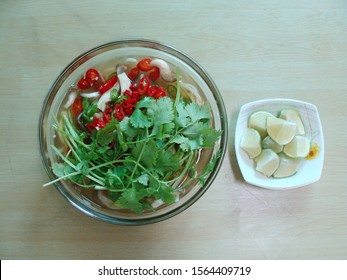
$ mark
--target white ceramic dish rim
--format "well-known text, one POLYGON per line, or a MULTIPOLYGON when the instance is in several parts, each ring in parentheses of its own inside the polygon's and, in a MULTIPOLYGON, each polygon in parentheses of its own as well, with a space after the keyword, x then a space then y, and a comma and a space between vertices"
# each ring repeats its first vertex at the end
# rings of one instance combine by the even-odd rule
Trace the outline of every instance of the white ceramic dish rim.
POLYGON ((245 104, 241 107, 237 121, 235 135, 235 150, 236 156, 242 175, 247 183, 264 188, 278 190, 283 190, 296 188, 312 184, 320 179, 324 162, 324 140, 322 127, 318 111, 316 106, 310 103, 298 100, 290 99, 263 99, 245 104), (302 117, 306 131, 312 142, 317 144, 320 150, 317 158, 310 160, 305 160, 295 175, 285 178, 268 178, 255 170, 253 160, 248 158, 247 154, 239 146, 243 132, 247 127, 247 123, 250 113, 261 110, 269 111, 272 113, 278 113, 280 109, 291 108, 298 110, 302 117), (306 175, 304 171, 309 171, 306 175))

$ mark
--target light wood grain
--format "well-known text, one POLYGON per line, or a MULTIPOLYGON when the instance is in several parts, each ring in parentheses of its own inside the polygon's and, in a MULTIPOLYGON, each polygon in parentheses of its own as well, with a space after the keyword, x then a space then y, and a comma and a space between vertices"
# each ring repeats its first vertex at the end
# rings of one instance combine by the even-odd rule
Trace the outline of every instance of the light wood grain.
POLYGON ((179 1, 68 1, 19 1, 1 0, 0 5, 0 109, 1 113, 0 124, 0 259, 347 259, 347 254, 347 151, 346 114, 347 96, 347 1, 179 1), (228 151, 219 174, 209 191, 192 207, 172 219, 156 224, 138 227, 124 227, 107 224, 90 218, 74 209, 54 188, 41 188, 42 184, 48 180, 41 163, 38 146, 38 119, 44 97, 55 78, 66 65, 82 52, 105 42, 136 37, 154 39, 177 47, 197 60, 214 79, 221 92, 227 108, 230 132, 228 151), (307 187, 288 191, 271 191, 249 186, 243 180, 233 151, 236 116, 242 104, 259 99, 276 97, 300 99, 317 105, 321 117, 325 139, 325 164, 321 180, 307 187))

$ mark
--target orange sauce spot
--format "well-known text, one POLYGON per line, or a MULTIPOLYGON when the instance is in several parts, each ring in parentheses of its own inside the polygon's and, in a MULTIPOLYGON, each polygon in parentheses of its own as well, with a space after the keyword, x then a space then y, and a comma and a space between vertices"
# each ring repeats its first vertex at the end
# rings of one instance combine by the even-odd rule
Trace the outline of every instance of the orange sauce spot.
POLYGON ((310 150, 307 156, 306 157, 307 160, 312 160, 316 158, 318 156, 319 152, 319 146, 315 143, 311 145, 310 150))

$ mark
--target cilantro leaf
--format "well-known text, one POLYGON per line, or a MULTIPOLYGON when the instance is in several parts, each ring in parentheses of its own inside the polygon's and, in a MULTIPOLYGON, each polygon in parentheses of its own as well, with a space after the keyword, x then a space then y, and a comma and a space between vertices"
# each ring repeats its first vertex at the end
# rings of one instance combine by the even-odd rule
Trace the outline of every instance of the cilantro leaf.
POLYGON ((158 151, 156 144, 154 140, 149 140, 148 143, 142 142, 136 143, 136 144, 133 149, 132 148, 131 155, 136 159, 140 159, 140 163, 141 163, 147 168, 151 168, 155 165, 158 151))
POLYGON ((178 127, 186 127, 189 123, 190 122, 188 112, 186 111, 184 103, 181 100, 176 106, 177 116, 176 114, 175 123, 176 123, 178 127))
POLYGON ((63 177, 65 174, 65 165, 62 163, 53 163, 52 166, 52 170, 54 174, 58 177, 63 177))
POLYGON ((191 102, 185 108, 186 111, 190 118, 191 118, 192 122, 196 122, 202 120, 209 119, 210 117, 210 107, 207 105, 199 106, 197 103, 191 102))
POLYGON ((115 136, 117 133, 117 126, 118 122, 114 119, 107 123, 105 127, 97 131, 96 136, 96 141, 101 145, 107 145, 111 143, 115 138, 115 136))
POLYGON ((130 119, 129 117, 125 117, 119 124, 122 131, 127 137, 128 139, 132 139, 136 137, 138 134, 138 128, 136 128, 131 124, 130 119))
POLYGON ((174 191, 172 188, 164 186, 161 186, 158 190, 156 194, 157 199, 162 199, 164 203, 170 204, 174 202, 175 202, 176 198, 177 198, 175 194, 173 194, 173 190, 174 191))
POLYGON ((142 173, 135 181, 135 182, 139 182, 141 184, 145 186, 147 186, 149 181, 149 175, 146 173, 142 173))
POLYGON ((121 208, 129 209, 133 210, 136 213, 140 213, 143 211, 143 207, 141 202, 139 200, 143 198, 142 195, 139 195, 135 186, 132 186, 132 187, 123 191, 121 197, 116 201, 117 205, 121 208))
POLYGON ((142 112, 141 108, 137 108, 137 106, 134 111, 130 117, 130 123, 136 128, 147 128, 152 126, 152 120, 146 115, 142 112))
POLYGON ((179 144, 179 147, 184 151, 190 151, 191 149, 189 142, 189 138, 185 137, 181 135, 178 135, 174 138, 173 138, 172 142, 175 143, 179 144))
POLYGON ((202 132, 203 145, 202 146, 206 148, 213 147, 214 145, 219 139, 222 133, 222 131, 218 131, 210 127, 205 127, 202 132))
POLYGON ((177 154, 173 154, 167 150, 159 150, 156 164, 156 168, 157 172, 163 175, 167 172, 174 172, 180 169, 181 167, 179 160, 179 156, 177 154))

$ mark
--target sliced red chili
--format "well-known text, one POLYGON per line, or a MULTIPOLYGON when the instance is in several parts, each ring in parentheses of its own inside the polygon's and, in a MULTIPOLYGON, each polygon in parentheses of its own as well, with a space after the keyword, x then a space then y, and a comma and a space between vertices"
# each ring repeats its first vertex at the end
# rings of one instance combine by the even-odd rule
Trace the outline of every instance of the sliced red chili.
POLYGON ((113 109, 112 107, 108 107, 104 112, 103 117, 104 122, 107 123, 111 120, 111 116, 113 109))
POLYGON ((82 99, 83 98, 77 97, 74 101, 71 107, 71 109, 74 115, 76 115, 76 116, 82 113, 83 110, 82 99))
POLYGON ((123 120, 125 116, 123 108, 120 104, 117 104, 116 103, 115 108, 114 112, 115 116, 118 120, 119 121, 123 120))
POLYGON ((160 71, 158 67, 153 67, 154 70, 149 73, 149 78, 153 81, 157 80, 160 76, 160 71))
POLYGON ((133 113, 134 109, 133 107, 131 108, 124 108, 123 110, 125 115, 128 116, 129 116, 133 113))
POLYGON ((157 87, 156 90, 154 97, 156 99, 158 99, 162 97, 166 96, 166 94, 165 90, 161 87, 157 87))
POLYGON ((149 58, 145 58, 141 60, 137 65, 137 66, 140 70, 145 72, 149 71, 153 69, 153 66, 150 65, 151 61, 151 59, 149 58))
POLYGON ((88 69, 85 76, 87 81, 90 85, 92 87, 97 90, 103 82, 103 80, 97 69, 91 68, 89 68, 91 69, 88 69))
POLYGON ((127 99, 123 100, 121 104, 123 108, 123 109, 134 108, 137 102, 137 100, 135 98, 129 97, 127 99))
POLYGON ((148 89, 147 93, 146 94, 147 96, 154 97, 156 93, 157 89, 157 87, 155 86, 150 86, 148 89))
POLYGON ((136 66, 130 70, 128 74, 128 76, 130 80, 134 80, 139 76, 140 72, 139 68, 136 66))
POLYGON ((103 94, 109 90, 116 84, 117 80, 117 76, 112 76, 111 78, 100 86, 98 90, 100 94, 103 94))
POLYGON ((99 73, 96 69, 90 68, 92 69, 87 70, 86 75, 85 73, 85 78, 90 85, 92 86, 96 83, 100 82, 102 79, 99 73))
POLYGON ((91 86, 89 82, 83 77, 78 81, 77 85, 78 87, 79 88, 83 90, 89 89, 91 86))
POLYGON ((131 91, 137 90, 137 86, 135 82, 131 82, 131 84, 129 88, 131 91))
POLYGON ((148 77, 147 76, 143 76, 145 77, 142 77, 138 84, 138 91, 140 95, 146 94, 148 89, 150 86, 150 81, 148 77))
POLYGON ((93 122, 85 125, 89 132, 91 132, 93 128, 94 129, 98 130, 105 127, 106 126, 106 122, 105 124, 104 120, 94 117, 93 122))

